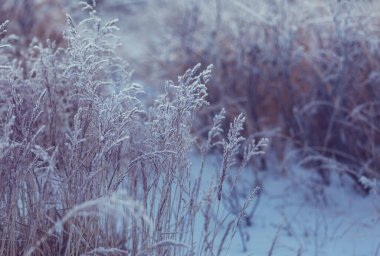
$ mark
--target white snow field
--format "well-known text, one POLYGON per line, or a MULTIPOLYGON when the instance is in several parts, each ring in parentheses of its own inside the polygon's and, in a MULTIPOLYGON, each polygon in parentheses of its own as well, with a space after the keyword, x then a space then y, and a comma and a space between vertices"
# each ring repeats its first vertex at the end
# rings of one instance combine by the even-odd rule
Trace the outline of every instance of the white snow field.
MULTIPOLYGON (((261 184, 260 193, 256 195, 250 203, 252 207, 257 203, 251 226, 243 228, 246 241, 247 251, 243 250, 241 238, 237 233, 233 240, 228 255, 243 255, 247 256, 261 255, 284 256, 299 255, 322 256, 372 256, 380 255, 380 196, 374 192, 367 196, 362 195, 353 189, 351 182, 345 177, 332 174, 331 184, 327 186, 319 184, 317 172, 294 165, 285 174, 275 170, 258 171, 258 178, 261 184)), ((216 176, 220 161, 217 156, 210 156, 210 160, 206 162, 205 173, 207 178, 203 184, 205 191, 212 176, 216 176)), ((252 167, 247 167, 241 174, 241 180, 247 181, 251 179, 252 167)), ((195 155, 192 161, 195 175, 200 166, 195 155)))

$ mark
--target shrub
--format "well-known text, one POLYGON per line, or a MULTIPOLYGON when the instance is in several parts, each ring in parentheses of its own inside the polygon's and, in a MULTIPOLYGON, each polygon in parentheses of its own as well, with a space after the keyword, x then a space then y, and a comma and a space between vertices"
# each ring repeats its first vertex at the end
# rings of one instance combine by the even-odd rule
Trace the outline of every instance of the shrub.
POLYGON ((65 14, 64 9, 71 7, 66 5, 68 5, 69 1, 55 0, 22 0, 18 1, 10 0, 4 0, 1 2, 0 13, 0 23, 4 22, 7 19, 12 21, 8 29, 10 33, 21 35, 18 43, 20 47, 26 45, 32 41, 34 37, 45 40, 49 38, 54 39, 57 44, 62 43, 63 38, 62 33, 65 23, 65 14))
MULTIPOLYGON (((377 153, 380 136, 378 128, 379 96, 376 87, 378 80, 378 53, 379 34, 377 29, 379 20, 378 5, 370 1, 255 1, 198 1, 182 2, 167 0, 156 4, 146 5, 141 9, 139 19, 134 16, 129 21, 144 25, 144 19, 151 19, 150 8, 160 15, 154 16, 157 33, 153 46, 146 51, 148 56, 152 56, 161 63, 155 70, 149 70, 150 76, 146 80, 170 76, 169 72, 180 72, 186 65, 198 62, 213 63, 216 71, 211 79, 212 85, 209 89, 209 100, 212 104, 203 110, 205 121, 211 122, 210 113, 216 113, 223 105, 227 112, 227 117, 231 122, 234 116, 242 111, 247 117, 246 127, 247 133, 273 131, 276 138, 274 150, 280 159, 284 159, 289 142, 297 149, 304 165, 318 170, 324 183, 329 184, 329 172, 332 170, 349 175, 358 186, 363 189, 358 179, 363 175, 372 178, 379 178, 379 158, 377 153)), ((151 58, 139 58, 143 67, 151 58)))

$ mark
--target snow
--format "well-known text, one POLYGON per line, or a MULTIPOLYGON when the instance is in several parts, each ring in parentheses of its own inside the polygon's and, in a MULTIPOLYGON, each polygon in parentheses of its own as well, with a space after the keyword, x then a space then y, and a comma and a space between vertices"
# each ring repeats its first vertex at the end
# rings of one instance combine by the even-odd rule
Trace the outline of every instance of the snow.
MULTIPOLYGON (((243 252, 241 239, 238 234, 234 237, 228 255, 276 255, 285 256, 290 255, 357 256, 380 255, 380 197, 374 193, 367 196, 362 195, 353 189, 348 178, 332 173, 331 184, 327 186, 319 183, 317 173, 303 168, 294 164, 285 174, 275 170, 258 171, 258 178, 261 182, 260 195, 256 196, 250 204, 254 204, 256 200, 260 200, 250 227, 243 227, 247 237, 247 251, 243 252), (269 253, 273 245, 272 254, 269 253)), ((205 167, 206 178, 202 189, 206 191, 212 175, 217 176, 218 164, 220 160, 218 156, 210 156, 205 167)), ((251 180, 252 166, 243 171, 241 180, 251 180)), ((199 156, 193 156, 192 160, 194 173, 199 169, 199 156)), ((200 219, 197 223, 202 223, 200 219)))

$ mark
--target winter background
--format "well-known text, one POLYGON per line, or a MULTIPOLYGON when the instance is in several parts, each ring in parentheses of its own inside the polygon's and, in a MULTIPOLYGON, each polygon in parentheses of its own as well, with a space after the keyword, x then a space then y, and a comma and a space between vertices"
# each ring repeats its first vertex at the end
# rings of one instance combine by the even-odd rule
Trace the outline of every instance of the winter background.
POLYGON ((380 256, 380 3, 374 0, 111 0, 83 1, 63 0, 0 0, 0 255, 333 255, 380 256))

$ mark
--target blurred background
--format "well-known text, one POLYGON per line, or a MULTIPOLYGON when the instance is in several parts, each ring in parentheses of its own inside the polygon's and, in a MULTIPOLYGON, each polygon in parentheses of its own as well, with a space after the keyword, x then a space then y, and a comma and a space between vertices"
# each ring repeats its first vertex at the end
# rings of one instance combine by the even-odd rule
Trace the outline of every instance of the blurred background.
MULTIPOLYGON (((134 72, 133 79, 150 88, 152 94, 162 89, 166 79, 176 80, 178 75, 199 62, 203 65, 214 64, 213 75, 208 87, 210 105, 202 110, 195 132, 204 136, 214 114, 225 108, 230 121, 241 111, 247 116, 245 135, 254 138, 268 137, 272 140, 269 152, 254 163, 262 170, 275 166, 281 173, 286 174, 290 161, 317 171, 322 184, 329 185, 331 172, 336 172, 348 177, 357 191, 364 194, 368 193, 368 188, 359 181, 360 177, 380 179, 380 20, 380 2, 368 0, 347 1, 339 0, 183 0, 97 0, 96 7, 99 15, 106 20, 118 18, 120 43, 119 54, 127 60, 134 72)), ((21 49, 37 38, 44 42, 49 38, 56 41, 58 45, 65 47, 62 31, 66 28, 66 12, 70 14, 77 22, 87 15, 74 0, 0 0, 0 24, 9 18, 8 32, 17 35, 12 42, 21 49)), ((18 55, 22 60, 22 50, 18 55)))

